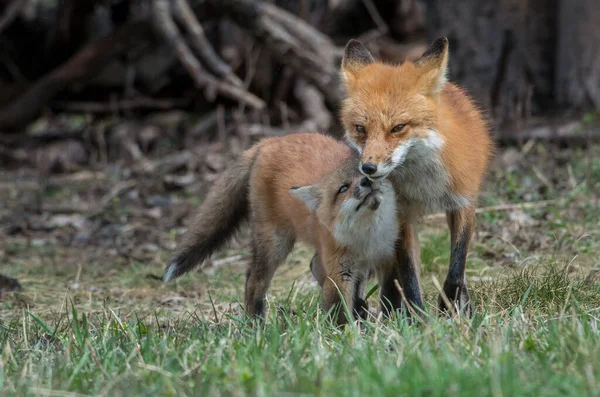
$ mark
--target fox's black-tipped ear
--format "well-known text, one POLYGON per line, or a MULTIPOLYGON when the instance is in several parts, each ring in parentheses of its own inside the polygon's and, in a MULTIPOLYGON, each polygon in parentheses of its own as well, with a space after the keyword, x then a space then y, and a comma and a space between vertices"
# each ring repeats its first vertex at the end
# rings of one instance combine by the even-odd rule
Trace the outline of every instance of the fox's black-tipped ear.
POLYGON ((346 82, 360 69, 374 62, 374 58, 366 47, 359 41, 352 39, 346 45, 342 61, 342 74, 346 82))
POLYGON ((292 187, 289 191, 291 194, 300 199, 304 202, 307 207, 311 212, 316 210, 320 202, 320 197, 313 185, 306 185, 308 186, 296 187, 292 187))
POLYGON ((430 46, 415 63, 416 65, 424 70, 423 76, 426 93, 432 96, 439 94, 447 81, 447 75, 449 52, 449 42, 445 36, 434 41, 430 46))

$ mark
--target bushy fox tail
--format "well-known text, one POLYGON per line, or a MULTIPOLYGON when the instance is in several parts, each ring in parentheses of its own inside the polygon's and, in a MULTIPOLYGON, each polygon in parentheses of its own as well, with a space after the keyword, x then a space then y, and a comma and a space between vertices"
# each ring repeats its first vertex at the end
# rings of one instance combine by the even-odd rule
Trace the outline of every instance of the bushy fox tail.
POLYGON ((227 243, 235 233, 249 214, 249 181, 252 168, 260 148, 259 144, 244 152, 241 158, 224 172, 210 190, 178 248, 176 253, 168 264, 163 277, 163 281, 169 281, 189 271, 227 243))

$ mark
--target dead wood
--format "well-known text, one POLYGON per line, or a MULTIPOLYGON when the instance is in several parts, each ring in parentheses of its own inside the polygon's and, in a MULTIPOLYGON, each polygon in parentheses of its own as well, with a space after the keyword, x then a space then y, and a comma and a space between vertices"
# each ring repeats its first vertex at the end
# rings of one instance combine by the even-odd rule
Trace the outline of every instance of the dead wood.
POLYGON ((194 152, 187 150, 172 153, 158 159, 151 160, 149 159, 143 159, 135 163, 132 168, 136 174, 143 175, 150 175, 165 174, 173 172, 179 168, 196 164, 198 160, 198 156, 194 152))
POLYGON ((126 24, 108 36, 87 46, 63 64, 36 82, 21 96, 10 105, 0 110, 0 132, 13 132, 39 116, 47 102, 59 92, 75 85, 84 83, 101 73, 104 69, 116 56, 125 52, 141 42, 148 41, 151 36, 151 29, 148 23, 141 21, 126 24))
POLYGON ((235 85, 242 86, 243 82, 234 74, 230 66, 223 61, 216 52, 206 37, 204 30, 187 1, 183 0, 175 0, 173 3, 173 15, 185 28, 191 37, 191 45, 200 57, 208 69, 218 77, 223 78, 235 85))
POLYGON ((51 107, 61 110, 86 113, 114 113, 139 109, 146 109, 167 110, 186 105, 189 101, 185 99, 160 99, 141 96, 137 97, 115 101, 107 102, 87 102, 67 101, 53 102, 51 107))
POLYGON ((505 129, 498 135, 497 142, 504 144, 512 144, 524 142, 530 140, 536 140, 557 143, 567 143, 571 144, 584 145, 592 141, 600 141, 600 128, 593 128, 578 121, 571 122, 558 124, 554 125, 547 122, 543 125, 526 128, 512 129, 505 129))
MULTIPOLYGON (((557 200, 542 200, 540 201, 530 202, 510 204, 502 204, 493 206, 477 208, 475 213, 479 214, 493 212, 518 211, 530 209, 544 208, 552 205, 557 204, 557 200)), ((446 213, 434 213, 425 217, 425 220, 446 220, 446 213)))
POLYGON ((239 135, 255 138, 278 136, 282 136, 290 133, 307 132, 327 132, 333 122, 333 118, 325 104, 324 95, 313 86, 299 78, 294 88, 294 95, 299 102, 305 117, 304 121, 298 124, 290 125, 284 121, 283 127, 275 127, 270 125, 257 123, 243 123, 237 126, 237 131, 239 135))
POLYGON ((256 138, 278 136, 282 136, 287 134, 291 131, 285 129, 271 126, 263 124, 253 123, 255 124, 241 124, 237 126, 238 134, 249 137, 256 138))
POLYGON ((0 33, 12 23, 18 14, 26 3, 26 0, 14 0, 6 6, 4 10, 4 14, 0 18, 0 33))
POLYGON ((122 181, 113 186, 110 191, 103 196, 100 201, 95 207, 96 207, 93 211, 88 214, 89 217, 95 217, 103 213, 110 204, 114 198, 118 197, 123 193, 137 186, 138 182, 134 180, 127 181, 122 181))
POLYGON ((152 6, 155 26, 160 34, 170 46, 172 46, 178 58, 195 82, 199 88, 206 89, 209 94, 214 90, 237 101, 248 105, 256 109, 261 109, 265 107, 265 103, 261 99, 250 93, 243 88, 232 84, 226 81, 221 81, 215 78, 206 72, 196 58, 179 31, 172 17, 172 9, 169 0, 153 0, 152 6))
POLYGON ((343 98, 342 92, 338 77, 338 59, 342 52, 334 45, 330 38, 320 32, 301 19, 271 4, 246 0, 212 0, 214 6, 230 17, 238 24, 253 33, 268 48, 278 61, 290 67, 299 75, 319 89, 324 95, 329 107, 336 107, 343 98))
POLYGON ((298 129, 299 130, 311 131, 324 133, 328 131, 332 123, 333 119, 325 104, 324 96, 313 86, 308 84, 303 80, 299 79, 294 88, 294 94, 300 103, 306 118, 298 129))

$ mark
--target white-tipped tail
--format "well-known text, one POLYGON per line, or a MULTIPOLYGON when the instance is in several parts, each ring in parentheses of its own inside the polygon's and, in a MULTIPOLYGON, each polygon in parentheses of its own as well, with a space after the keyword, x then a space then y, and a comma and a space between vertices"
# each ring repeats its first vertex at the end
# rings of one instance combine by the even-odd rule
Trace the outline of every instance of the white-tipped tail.
POLYGON ((260 146, 256 145, 244 153, 241 159, 228 168, 211 188, 194 219, 182 239, 177 251, 166 266, 163 280, 168 281, 178 277, 189 271, 225 245, 234 235, 249 214, 249 181, 252 168, 259 151, 260 146))
POLYGON ((163 281, 166 282, 170 281, 176 277, 177 271, 177 263, 174 261, 170 263, 169 264, 163 276, 163 281))

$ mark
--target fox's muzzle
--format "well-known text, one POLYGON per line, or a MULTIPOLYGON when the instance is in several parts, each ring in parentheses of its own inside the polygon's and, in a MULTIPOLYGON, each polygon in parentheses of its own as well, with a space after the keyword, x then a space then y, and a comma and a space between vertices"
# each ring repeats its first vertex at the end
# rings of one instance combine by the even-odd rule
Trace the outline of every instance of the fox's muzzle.
POLYGON ((389 174, 392 171, 393 167, 385 163, 376 164, 372 162, 368 162, 364 163, 361 162, 359 165, 359 171, 369 179, 369 180, 374 181, 385 179, 389 174))
POLYGON ((360 202, 356 209, 358 211, 360 208, 365 207, 373 211, 377 210, 381 202, 381 193, 378 188, 378 184, 370 180, 364 176, 356 186, 354 192, 354 198, 360 202))
POLYGON ((372 175, 376 173, 377 171, 377 166, 376 164, 371 162, 366 162, 368 163, 363 163, 361 166, 361 170, 363 174, 368 175, 372 175))

